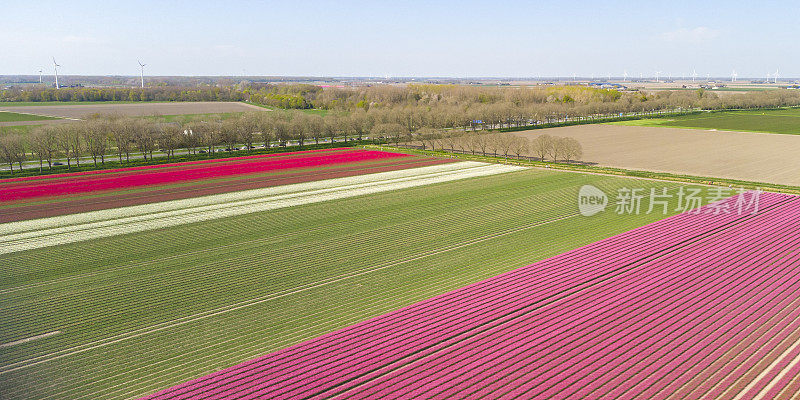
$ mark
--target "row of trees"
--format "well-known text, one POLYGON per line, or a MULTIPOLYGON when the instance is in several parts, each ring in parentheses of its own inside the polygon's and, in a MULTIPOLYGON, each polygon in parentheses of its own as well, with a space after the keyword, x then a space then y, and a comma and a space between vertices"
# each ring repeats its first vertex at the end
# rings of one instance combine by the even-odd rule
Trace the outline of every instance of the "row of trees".
POLYGON ((532 138, 508 133, 479 131, 475 132, 447 131, 438 131, 425 129, 419 132, 410 141, 399 144, 405 146, 412 146, 424 149, 437 150, 437 149, 451 152, 476 155, 488 155, 519 158, 532 156, 542 161, 550 160, 554 162, 563 161, 570 162, 581 159, 583 155, 583 150, 581 145, 576 139, 567 137, 556 137, 545 134, 538 135, 532 138))
POLYGON ((363 111, 346 114, 331 113, 325 117, 300 111, 282 112, 253 112, 230 115, 206 115, 182 118, 166 118, 156 116, 145 118, 124 117, 116 115, 96 115, 84 121, 40 126, 27 135, 15 134, 0 136, 0 159, 9 165, 13 173, 15 163, 21 168, 24 161, 30 159, 39 160, 40 169, 51 168, 54 160, 65 158, 69 170, 74 164, 80 167, 81 157, 89 156, 95 165, 104 164, 108 156, 115 156, 120 163, 129 162, 132 154, 137 153, 146 160, 153 157, 154 152, 161 151, 167 158, 174 157, 176 150, 182 149, 190 154, 213 153, 219 145, 226 150, 242 148, 249 151, 257 147, 285 146, 291 141, 303 146, 311 142, 318 144, 325 139, 331 142, 338 140, 361 140, 372 132, 375 122, 374 116, 363 111))
MULTIPOLYGON (((14 163, 21 169, 23 162, 30 159, 38 161, 40 170, 52 168, 54 160, 65 159, 69 170, 73 164, 80 167, 81 157, 90 157, 95 166, 105 164, 107 157, 114 157, 121 163, 129 162, 133 153, 137 153, 146 161, 154 156, 154 152, 162 152, 168 159, 181 149, 190 154, 213 153, 219 145, 227 151, 242 148, 249 151, 257 147, 286 146, 290 141, 302 146, 311 143, 358 140, 369 137, 382 139, 397 144, 421 143, 425 148, 460 148, 464 151, 509 155, 526 153, 529 145, 522 146, 519 137, 506 133, 487 134, 484 128, 503 126, 504 120, 492 124, 475 124, 463 121, 472 117, 467 116, 443 115, 411 109, 397 110, 355 111, 347 114, 331 113, 324 116, 299 111, 285 112, 251 112, 238 115, 211 115, 166 119, 162 117, 137 118, 114 115, 96 115, 84 121, 40 126, 27 135, 15 134, 0 136, 0 158, 14 170, 14 163)), ((547 158, 570 160, 580 153, 569 151, 568 139, 555 139, 548 145, 547 158)))
POLYGON ((141 88, 103 87, 84 87, 54 88, 37 86, 31 87, 7 89, 0 91, 0 101, 23 102, 45 102, 50 101, 73 102, 126 101, 138 102, 143 101, 244 101, 248 98, 246 93, 232 86, 227 87, 211 86, 206 86, 200 87, 186 87, 164 86, 141 88))
MULTIPOLYGON (((800 105, 800 92, 789 90, 758 91, 724 96, 700 89, 695 91, 662 91, 656 92, 622 91, 579 86, 481 87, 462 85, 441 85, 415 84, 402 86, 384 85, 357 87, 326 87, 304 84, 267 84, 252 83, 223 86, 204 85, 197 87, 162 86, 144 88, 65 88, 59 89, 38 87, 28 88, 13 88, 0 91, 0 101, 246 101, 286 109, 305 109, 312 108, 350 112, 357 110, 370 111, 383 111, 415 109, 424 110, 432 115, 459 113, 468 114, 472 121, 488 121, 488 114, 502 114, 505 119, 526 122, 571 119, 591 119, 603 116, 649 113, 663 111, 701 109, 705 110, 767 108, 800 105)), ((489 123, 499 124, 499 117, 489 123)))

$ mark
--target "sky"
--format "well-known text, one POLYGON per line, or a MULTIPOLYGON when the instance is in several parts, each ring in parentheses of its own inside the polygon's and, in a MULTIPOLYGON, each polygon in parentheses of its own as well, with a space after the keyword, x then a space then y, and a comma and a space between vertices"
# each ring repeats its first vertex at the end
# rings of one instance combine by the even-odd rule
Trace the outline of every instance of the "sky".
POLYGON ((690 76, 693 70, 700 76, 730 76, 734 69, 740 77, 764 77, 778 69, 781 77, 800 77, 800 2, 764 1, 547 1, 335 1, 162 1, 1 0, 0 5, 0 75, 53 73, 52 56, 62 65, 58 72, 67 75, 139 75, 137 59, 147 64, 144 75, 372 76, 479 77, 622 76, 626 70, 629 76, 690 76))

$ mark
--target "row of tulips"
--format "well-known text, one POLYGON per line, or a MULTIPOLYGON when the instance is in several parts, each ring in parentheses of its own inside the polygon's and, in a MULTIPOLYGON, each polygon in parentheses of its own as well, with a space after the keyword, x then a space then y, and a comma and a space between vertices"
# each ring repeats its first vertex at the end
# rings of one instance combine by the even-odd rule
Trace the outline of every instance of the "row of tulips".
POLYGON ((759 214, 680 214, 439 296, 151 395, 148 399, 295 398, 657 398, 749 398, 785 395, 798 367, 800 317, 800 197, 766 193, 759 214))
POLYGON ((299 152, 289 156, 283 154, 243 157, 234 159, 210 160, 203 162, 193 162, 104 171, 91 174, 79 173, 56 177, 49 176, 44 179, 33 179, 8 182, 0 182, 0 202, 7 202, 23 200, 124 190, 157 185, 175 184, 235 176, 312 168, 397 158, 409 156, 403 154, 375 151, 353 149, 347 150, 316 152, 299 152))

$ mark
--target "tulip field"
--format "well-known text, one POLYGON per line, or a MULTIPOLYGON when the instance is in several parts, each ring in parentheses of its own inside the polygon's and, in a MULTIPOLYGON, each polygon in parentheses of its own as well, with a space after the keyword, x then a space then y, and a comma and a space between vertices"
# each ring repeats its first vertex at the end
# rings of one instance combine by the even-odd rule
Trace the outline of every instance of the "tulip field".
POLYGON ((800 210, 800 197, 773 194, 765 197, 763 212, 753 215, 680 214, 477 283, 157 393, 147 399, 242 398, 294 399, 299 398, 386 399, 437 398, 544 398, 686 399, 705 398, 754 399, 796 398, 800 385, 800 210))
POLYGON ((609 195, 629 187, 683 194, 679 183, 583 174, 356 149, 330 149, 0 181, 0 399, 445 398, 790 398, 800 386, 800 276, 800 198, 762 192, 758 213, 711 213, 726 204, 735 210, 735 198, 717 201, 696 213, 682 213, 672 203, 662 212, 616 213, 612 199, 607 210, 587 218, 577 208, 578 189, 588 184, 609 195))
POLYGON ((0 180, 0 223, 164 201, 318 180, 442 164, 450 160, 415 157, 395 153, 349 149, 330 149, 206 160, 147 166, 6 179, 0 180))

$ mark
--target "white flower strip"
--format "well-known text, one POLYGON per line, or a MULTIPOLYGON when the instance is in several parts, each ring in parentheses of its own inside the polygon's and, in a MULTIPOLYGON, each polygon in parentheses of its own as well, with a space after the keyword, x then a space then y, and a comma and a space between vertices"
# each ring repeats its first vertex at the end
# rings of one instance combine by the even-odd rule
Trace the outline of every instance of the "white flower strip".
POLYGON ((211 205, 284 194, 338 187, 363 183, 383 181, 399 178, 418 176, 442 172, 461 170, 488 165, 480 162, 459 162, 431 166, 338 178, 248 190, 154 203, 87 212, 83 213, 0 224, 0 235, 5 235, 49 228, 93 222, 181 209, 206 205, 211 205))
MULTIPOLYGON (((163 203, 152 204, 151 213, 113 219, 103 219, 97 215, 93 216, 97 222, 81 223, 59 227, 11 234, 0 236, 0 254, 8 253, 144 231, 282 208, 389 191, 482 176, 492 175, 520 170, 525 168, 516 166, 476 163, 461 163, 463 168, 458 169, 378 180, 370 179, 366 182, 339 181, 339 185, 313 190, 309 190, 308 186, 290 193, 253 198, 246 191, 240 192, 245 200, 233 200, 230 196, 238 193, 229 193, 226 202, 207 205, 203 198, 181 200, 177 202, 190 202, 184 208, 161 212, 163 203), (192 206, 191 200, 196 200, 198 205, 192 206)), ((346 180, 351 178, 337 178, 325 181, 330 186, 331 181, 346 180)), ((103 213, 99 211, 85 214, 103 213)), ((140 208, 135 211, 141 213, 140 208)))

